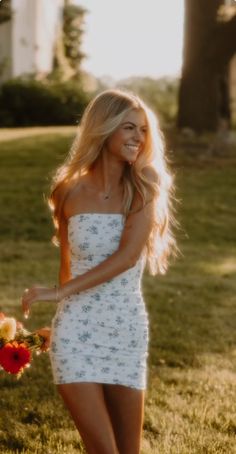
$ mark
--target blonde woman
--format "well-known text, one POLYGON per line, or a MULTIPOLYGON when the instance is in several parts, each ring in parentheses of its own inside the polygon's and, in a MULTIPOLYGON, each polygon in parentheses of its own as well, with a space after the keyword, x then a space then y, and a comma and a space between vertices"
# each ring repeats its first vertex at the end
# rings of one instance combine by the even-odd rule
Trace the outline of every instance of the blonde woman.
POLYGON ((49 200, 56 229, 55 238, 60 245, 61 257, 59 285, 56 289, 34 287, 25 290, 22 299, 23 311, 28 314, 32 304, 37 301, 52 301, 57 303, 56 314, 52 321, 50 345, 50 356, 54 380, 82 438, 88 454, 140 454, 144 401, 147 376, 148 334, 148 319, 141 290, 141 277, 146 264, 152 274, 164 273, 167 267, 167 259, 175 244, 170 228, 169 215, 171 178, 166 168, 162 139, 155 116, 145 104, 136 95, 118 90, 107 90, 96 97, 88 106, 82 119, 78 134, 64 163, 55 173, 49 200))

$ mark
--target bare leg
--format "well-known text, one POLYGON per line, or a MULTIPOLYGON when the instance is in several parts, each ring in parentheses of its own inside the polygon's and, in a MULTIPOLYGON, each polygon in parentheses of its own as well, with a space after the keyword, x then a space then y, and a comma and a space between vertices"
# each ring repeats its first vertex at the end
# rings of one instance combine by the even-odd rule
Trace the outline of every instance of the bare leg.
POLYGON ((116 441, 120 454, 140 454, 143 421, 144 405, 144 391, 135 389, 129 387, 117 385, 104 385, 104 390, 105 398, 110 415, 116 439, 116 441))
POLYGON ((116 444, 115 438, 110 418, 104 398, 103 385, 95 383, 73 383, 58 385, 58 389, 73 419, 86 447, 88 454, 119 454, 116 444))

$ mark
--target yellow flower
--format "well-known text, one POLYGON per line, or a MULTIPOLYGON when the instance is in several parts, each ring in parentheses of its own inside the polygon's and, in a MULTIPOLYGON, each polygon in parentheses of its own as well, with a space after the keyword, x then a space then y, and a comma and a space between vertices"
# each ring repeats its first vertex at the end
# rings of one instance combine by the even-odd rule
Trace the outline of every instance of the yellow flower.
POLYGON ((14 339, 16 332, 16 321, 14 318, 6 317, 5 318, 5 319, 0 322, 0 338, 2 338, 7 341, 14 339))

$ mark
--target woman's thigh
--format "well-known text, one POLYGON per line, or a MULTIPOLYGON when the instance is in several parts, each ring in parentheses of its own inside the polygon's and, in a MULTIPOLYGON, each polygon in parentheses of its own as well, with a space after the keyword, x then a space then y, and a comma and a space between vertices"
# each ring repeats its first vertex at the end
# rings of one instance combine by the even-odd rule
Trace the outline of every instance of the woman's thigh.
POLYGON ((58 385, 58 389, 80 433, 88 453, 95 454, 118 454, 114 433, 110 418, 104 398, 103 384, 93 383, 72 383, 58 385))
POLYGON ((107 406, 112 422, 118 448, 120 454, 139 454, 140 450, 141 442, 144 408, 144 398, 145 394, 144 391, 135 389, 129 387, 117 385, 104 385, 104 393, 107 406))

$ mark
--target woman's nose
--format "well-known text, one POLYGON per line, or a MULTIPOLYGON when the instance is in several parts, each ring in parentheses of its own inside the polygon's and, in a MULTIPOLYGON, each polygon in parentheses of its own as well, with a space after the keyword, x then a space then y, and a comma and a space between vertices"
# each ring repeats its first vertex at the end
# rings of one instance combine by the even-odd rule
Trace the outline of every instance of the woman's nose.
POLYGON ((137 142, 141 142, 143 138, 143 136, 142 131, 137 128, 135 130, 135 139, 137 142))

